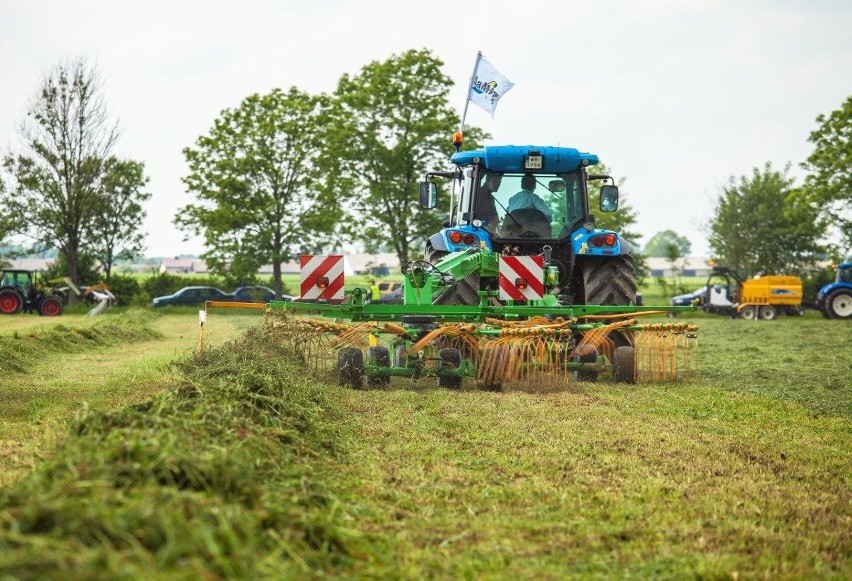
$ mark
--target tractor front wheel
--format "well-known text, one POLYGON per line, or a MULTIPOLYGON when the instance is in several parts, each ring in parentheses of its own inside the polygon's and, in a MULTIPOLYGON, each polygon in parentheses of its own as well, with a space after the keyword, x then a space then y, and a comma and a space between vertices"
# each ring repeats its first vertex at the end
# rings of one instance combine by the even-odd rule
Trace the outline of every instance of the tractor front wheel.
POLYGON ((47 297, 39 305, 38 310, 40 315, 52 317, 61 315, 63 311, 63 306, 60 300, 55 297, 47 297))
POLYGON ((852 318, 852 291, 842 288, 834 291, 827 296, 825 300, 825 310, 831 318, 840 319, 845 319, 852 318))
POLYGON ((22 295, 16 290, 12 288, 8 288, 0 290, 0 314, 12 315, 20 313, 23 308, 24 302, 22 295))
POLYGON ((337 374, 338 384, 342 386, 348 386, 357 389, 361 389, 364 372, 363 359, 363 355, 360 349, 354 348, 345 348, 340 350, 338 355, 337 374))

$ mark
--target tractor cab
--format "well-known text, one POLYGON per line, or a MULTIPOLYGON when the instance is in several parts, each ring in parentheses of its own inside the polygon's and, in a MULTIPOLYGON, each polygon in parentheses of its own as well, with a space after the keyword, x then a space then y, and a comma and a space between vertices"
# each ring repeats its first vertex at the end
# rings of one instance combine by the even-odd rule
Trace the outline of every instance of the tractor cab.
MULTIPOLYGON (((444 229, 430 238, 429 246, 435 253, 434 258, 475 247, 501 253, 507 246, 557 244, 572 246, 580 254, 623 255, 622 241, 616 233, 596 229, 590 207, 588 184, 596 180, 613 180, 608 176, 588 174, 587 168, 598 163, 597 155, 580 152, 574 148, 519 146, 489 146, 482 149, 456 153, 450 160, 459 168, 454 172, 432 172, 421 185, 421 207, 430 208, 437 206, 437 187, 431 177, 454 177, 450 214, 444 229)), ((601 188, 599 207, 602 212, 615 212, 618 207, 618 188, 613 184, 606 184, 601 188)))

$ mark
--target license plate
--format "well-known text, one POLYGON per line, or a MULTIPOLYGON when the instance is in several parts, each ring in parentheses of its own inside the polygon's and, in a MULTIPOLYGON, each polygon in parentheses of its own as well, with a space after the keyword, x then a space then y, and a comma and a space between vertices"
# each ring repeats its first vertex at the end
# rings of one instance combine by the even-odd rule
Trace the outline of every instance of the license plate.
POLYGON ((526 155, 524 158, 524 169, 532 170, 535 169, 543 169, 543 155, 526 155))

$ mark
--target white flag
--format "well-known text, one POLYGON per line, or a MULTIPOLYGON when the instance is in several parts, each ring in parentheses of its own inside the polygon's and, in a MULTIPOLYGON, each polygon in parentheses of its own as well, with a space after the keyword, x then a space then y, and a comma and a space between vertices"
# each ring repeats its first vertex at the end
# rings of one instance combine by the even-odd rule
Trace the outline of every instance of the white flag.
POLYGON ((493 116, 499 99, 515 85, 494 68, 485 58, 480 56, 472 76, 468 99, 482 108, 493 116))

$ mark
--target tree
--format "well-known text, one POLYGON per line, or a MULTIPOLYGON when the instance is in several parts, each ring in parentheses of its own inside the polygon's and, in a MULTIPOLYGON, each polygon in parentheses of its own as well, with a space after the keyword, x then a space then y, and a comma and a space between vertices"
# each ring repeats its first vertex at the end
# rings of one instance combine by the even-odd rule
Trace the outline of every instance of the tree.
POLYGON ((2 177, 0 177, 0 267, 4 267, 9 265, 7 258, 9 258, 11 248, 7 244, 5 240, 12 230, 10 217, 5 211, 5 203, 4 203, 6 187, 2 177))
MULTIPOLYGON (((442 62, 425 49, 408 51, 382 62, 375 61, 363 67, 357 76, 342 75, 333 97, 334 132, 328 149, 333 157, 327 158, 328 172, 338 176, 348 195, 355 236, 368 241, 388 243, 403 264, 422 252, 427 238, 440 229, 444 214, 421 209, 418 202, 418 184, 427 170, 449 169, 447 160, 452 153, 451 134, 461 121, 448 104, 449 90, 453 83, 441 70, 442 62)), ((487 137, 479 128, 467 127, 465 131, 465 148, 474 148, 480 140, 487 137)))
POLYGON ((794 187, 793 179, 788 177, 789 165, 782 171, 773 170, 768 162, 762 170, 754 168, 751 176, 731 177, 719 197, 709 227, 709 244, 715 258, 746 276, 762 273, 796 272, 811 267, 824 249, 819 242, 825 232, 826 222, 820 215, 820 208, 801 190, 794 187))
POLYGON ((144 233, 141 228, 146 214, 142 207, 142 203, 150 199, 152 194, 140 191, 149 181, 144 175, 144 163, 131 160, 122 160, 112 157, 106 161, 102 189, 100 197, 100 209, 94 214, 92 224, 91 251, 100 261, 107 280, 110 278, 113 265, 117 259, 129 258, 141 252, 144 246, 144 233))
POLYGON ((816 148, 802 165, 809 173, 805 180, 805 189, 821 207, 822 214, 840 233, 842 255, 852 254, 852 96, 849 96, 840 108, 832 112, 829 116, 819 115, 815 120, 821 125, 810 134, 809 140, 816 148))
POLYGON ((195 146, 183 150, 190 172, 183 180, 189 190, 197 196, 199 203, 187 205, 173 221, 183 230, 204 235, 206 249, 202 256, 214 271, 227 275, 228 282, 252 282, 261 264, 272 261, 274 291, 282 294, 281 263, 336 239, 334 234, 341 217, 339 197, 344 191, 321 185, 322 178, 317 163, 324 142, 326 97, 304 94, 294 87, 287 92, 277 89, 265 95, 254 94, 246 98, 236 109, 225 109, 216 120, 209 134, 198 139, 195 146))
POLYGON ((27 118, 19 125, 26 152, 5 157, 4 166, 15 179, 16 187, 6 199, 18 233, 26 234, 47 245, 57 247, 66 259, 69 276, 77 283, 80 257, 94 214, 100 206, 99 199, 107 159, 119 135, 118 127, 109 121, 102 93, 102 83, 95 67, 90 67, 84 60, 56 65, 42 80, 37 92, 29 104, 27 118))
POLYGON ((669 257, 672 253, 671 245, 675 247, 679 257, 688 256, 691 250, 691 242, 686 238, 679 235, 672 230, 663 230, 655 234, 649 239, 642 252, 647 256, 658 257, 669 257))

